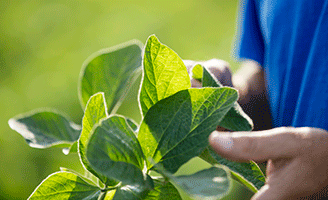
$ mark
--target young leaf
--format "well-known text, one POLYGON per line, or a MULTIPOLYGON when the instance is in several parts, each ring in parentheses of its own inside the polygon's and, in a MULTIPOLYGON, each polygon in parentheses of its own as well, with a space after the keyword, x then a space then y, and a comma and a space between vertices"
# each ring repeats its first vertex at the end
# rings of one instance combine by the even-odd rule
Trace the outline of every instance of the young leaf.
POLYGON ((136 185, 134 184, 144 185, 145 181, 145 176, 142 171, 144 167, 144 156, 138 141, 133 131, 127 123, 125 118, 118 116, 110 116, 100 122, 97 126, 93 128, 93 132, 87 145, 86 156, 89 163, 93 170, 99 174, 110 179, 113 178, 116 180, 121 181, 123 185, 136 185))
MULTIPOLYGON (((219 125, 227 129, 234 131, 251 131, 253 128, 253 123, 251 119, 244 113, 242 109, 237 102, 235 104, 223 119, 218 125, 219 125)), ((194 79, 201 80, 203 88, 204 87, 223 87, 221 83, 205 68, 198 64, 194 66, 192 71, 194 79)))
POLYGON ((82 107, 84 108, 87 102, 92 95, 98 92, 104 92, 109 113, 114 113, 118 108, 126 93, 137 77, 136 72, 140 71, 141 61, 142 44, 138 41, 130 41, 130 42, 108 49, 102 50, 96 53, 86 60, 82 68, 78 89, 79 97, 82 107))
POLYGON ((71 121, 65 116, 57 111, 48 109, 50 110, 37 110, 21 115, 12 118, 8 121, 9 125, 12 129, 16 131, 23 136, 26 141, 31 147, 38 148, 47 148, 51 146, 57 145, 63 147, 68 147, 78 139, 81 130, 80 126, 76 124, 71 121))
POLYGON ((142 83, 139 98, 140 105, 143 116, 146 114, 150 107, 151 107, 157 102, 177 92, 191 87, 190 80, 187 70, 183 62, 179 56, 172 50, 168 47, 159 42, 155 35, 151 35, 148 39, 145 48, 143 64, 143 68, 142 83))
MULTIPOLYGON (((162 160, 166 169, 174 173, 179 167, 190 159, 199 155, 208 144, 208 137, 210 133, 216 129, 216 126, 232 106, 238 97, 236 90, 226 87, 224 88, 206 88, 198 89, 194 88, 181 91, 171 96, 160 101, 150 108, 143 121, 140 127, 138 138, 146 158, 150 158, 156 163, 162 160)), ((152 164, 147 160, 148 169, 152 168, 152 164)))
POLYGON ((203 68, 200 64, 196 64, 192 69, 192 78, 193 78, 198 81, 201 82, 202 82, 203 74, 203 68))
POLYGON ((224 167, 214 166, 213 167, 194 173, 196 174, 179 176, 174 176, 167 172, 164 172, 163 169, 156 169, 159 171, 170 179, 176 186, 180 188, 184 191, 192 198, 196 200, 212 200, 221 198, 227 195, 229 192, 232 184, 231 183, 230 173, 224 167))
POLYGON ((95 171, 90 165, 86 157, 86 146, 88 141, 91 136, 92 130, 93 127, 99 123, 101 119, 106 118, 108 117, 107 110, 107 108, 105 100, 104 93, 100 92, 101 93, 97 93, 90 97, 85 109, 84 116, 82 120, 82 131, 80 137, 78 141, 78 150, 80 159, 84 167, 93 174, 99 178, 102 182, 107 184, 108 185, 116 185, 117 183, 116 181, 109 179, 104 176, 102 176, 95 171))
POLYGON ((101 192, 99 188, 92 185, 86 182, 76 174, 69 172, 57 172, 48 176, 34 191, 28 199, 31 200, 55 200, 59 199, 66 200, 72 199, 91 200, 97 200, 100 193, 101 192))

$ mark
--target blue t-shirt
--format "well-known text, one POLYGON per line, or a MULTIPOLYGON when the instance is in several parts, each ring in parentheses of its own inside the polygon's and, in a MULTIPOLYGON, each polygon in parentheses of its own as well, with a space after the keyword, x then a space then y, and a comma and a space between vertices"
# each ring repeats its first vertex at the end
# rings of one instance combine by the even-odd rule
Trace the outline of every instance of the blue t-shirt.
POLYGON ((286 126, 302 127, 305 126, 321 128, 328 130, 328 0, 244 0, 240 5, 240 11, 239 28, 237 56, 242 59, 251 59, 256 61, 262 65, 266 74, 267 88, 274 127, 286 126))

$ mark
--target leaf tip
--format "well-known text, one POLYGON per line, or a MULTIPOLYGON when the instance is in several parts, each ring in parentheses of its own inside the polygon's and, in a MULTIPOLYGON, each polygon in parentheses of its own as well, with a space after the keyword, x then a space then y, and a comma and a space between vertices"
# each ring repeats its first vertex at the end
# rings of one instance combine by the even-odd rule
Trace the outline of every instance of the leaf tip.
POLYGON ((147 45, 149 42, 153 42, 151 43, 155 42, 159 43, 159 39, 157 38, 155 34, 153 34, 149 36, 147 40, 147 45))
POLYGON ((8 124, 11 129, 15 130, 15 126, 16 122, 17 122, 15 118, 11 118, 8 120, 8 124))

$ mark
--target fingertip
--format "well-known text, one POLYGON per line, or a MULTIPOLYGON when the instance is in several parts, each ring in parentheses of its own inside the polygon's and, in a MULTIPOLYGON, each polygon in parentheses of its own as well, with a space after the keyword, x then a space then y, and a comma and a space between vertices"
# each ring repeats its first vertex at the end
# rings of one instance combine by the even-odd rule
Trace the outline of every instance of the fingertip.
POLYGON ((215 152, 224 157, 230 160, 241 162, 245 162, 254 159, 252 154, 248 154, 245 150, 245 144, 246 146, 251 143, 245 141, 247 133, 243 132, 234 133, 228 132, 223 132, 213 131, 209 138, 209 143, 212 147, 215 152))
POLYGON ((231 133, 223 132, 213 131, 209 138, 209 144, 218 152, 222 152, 231 151, 233 147, 233 140, 231 136, 231 133))

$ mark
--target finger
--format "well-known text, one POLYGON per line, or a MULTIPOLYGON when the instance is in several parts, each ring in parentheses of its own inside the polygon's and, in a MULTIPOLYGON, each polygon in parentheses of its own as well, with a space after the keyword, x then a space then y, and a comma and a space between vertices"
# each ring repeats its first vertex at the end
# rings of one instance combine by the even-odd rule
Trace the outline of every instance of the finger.
POLYGON ((229 130, 220 126, 217 126, 216 131, 222 132, 226 132, 229 131, 229 130))
POLYGON ((286 198, 284 194, 284 193, 281 192, 281 189, 275 188, 270 186, 266 184, 250 199, 253 200, 285 200, 286 198))
POLYGON ((202 86, 201 82, 200 82, 197 80, 192 78, 190 79, 191 83, 191 87, 194 88, 201 88, 202 86))
POLYGON ((196 65, 197 62, 192 60, 183 60, 183 62, 186 67, 189 74, 191 74, 191 70, 194 65, 196 65))
POLYGON ((296 128, 277 128, 264 131, 248 132, 235 132, 231 133, 214 131, 210 136, 209 141, 210 144, 214 149, 217 153, 229 159, 237 161, 249 161, 247 160, 264 161, 270 159, 284 158, 288 158, 296 156, 303 152, 306 147, 310 145, 309 140, 306 139, 306 135, 303 132, 296 128))
POLYGON ((204 67, 220 81, 220 83, 226 86, 231 86, 232 88, 232 79, 231 72, 229 64, 225 61, 216 59, 212 59, 202 63, 204 67))

